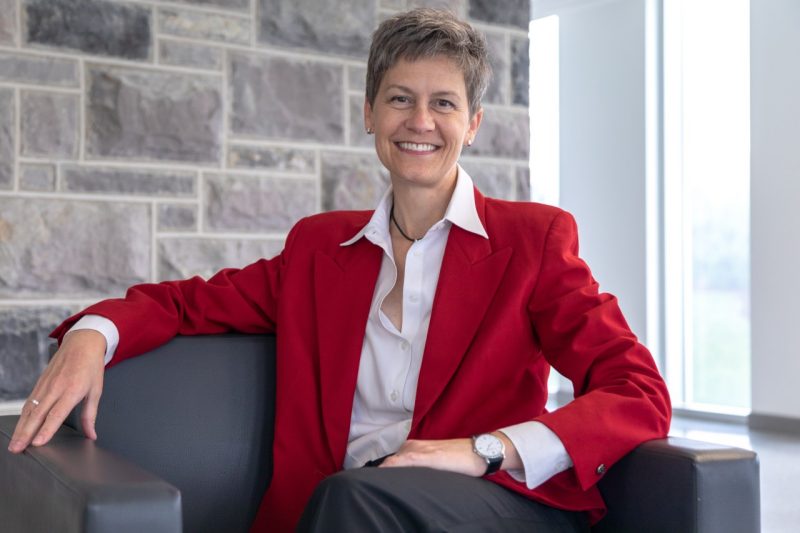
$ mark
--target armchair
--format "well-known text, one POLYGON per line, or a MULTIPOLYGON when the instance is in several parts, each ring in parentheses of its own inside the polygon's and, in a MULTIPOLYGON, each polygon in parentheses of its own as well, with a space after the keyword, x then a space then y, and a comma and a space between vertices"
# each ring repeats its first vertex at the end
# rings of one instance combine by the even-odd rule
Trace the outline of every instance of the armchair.
MULTIPOLYGON (((275 340, 273 336, 217 335, 206 337, 179 337, 149 353, 108 370, 97 423, 98 441, 94 443, 83 438, 75 412, 48 445, 15 455, 5 452, 18 417, 0 417, 0 530, 12 532, 112 532, 247 531, 271 477, 275 340)), ((645 443, 613 467, 599 485, 610 510, 607 515, 592 531, 611 532, 750 533, 760 531, 758 459, 752 451, 671 438, 645 443)))

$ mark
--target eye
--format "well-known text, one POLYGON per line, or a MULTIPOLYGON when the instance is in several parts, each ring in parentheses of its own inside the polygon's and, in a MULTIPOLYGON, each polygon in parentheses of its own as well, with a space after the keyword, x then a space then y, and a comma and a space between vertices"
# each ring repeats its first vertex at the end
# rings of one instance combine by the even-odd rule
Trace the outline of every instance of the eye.
POLYGON ((402 104, 407 104, 411 101, 409 97, 404 95, 395 95, 389 98, 391 103, 402 104))
POLYGON ((435 102, 436 107, 440 109, 450 110, 456 108, 455 104, 451 101, 444 99, 437 99, 435 102))

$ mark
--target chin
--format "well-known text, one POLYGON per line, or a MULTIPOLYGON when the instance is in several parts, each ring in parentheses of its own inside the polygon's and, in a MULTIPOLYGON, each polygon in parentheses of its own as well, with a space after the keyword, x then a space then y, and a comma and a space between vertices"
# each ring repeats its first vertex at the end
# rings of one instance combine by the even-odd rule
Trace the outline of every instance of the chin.
POLYGON ((428 172, 409 172, 393 174, 398 180, 408 183, 424 187, 433 187, 442 183, 445 179, 446 173, 430 171, 428 172))

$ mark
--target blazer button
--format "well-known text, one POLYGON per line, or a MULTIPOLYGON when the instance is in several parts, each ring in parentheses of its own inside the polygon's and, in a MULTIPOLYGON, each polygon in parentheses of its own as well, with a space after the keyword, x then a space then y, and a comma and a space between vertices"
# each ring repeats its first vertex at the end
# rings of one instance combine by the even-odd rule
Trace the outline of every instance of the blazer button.
POLYGON ((601 476, 605 473, 607 469, 605 465, 604 464, 600 464, 597 468, 596 470, 596 474, 601 476))

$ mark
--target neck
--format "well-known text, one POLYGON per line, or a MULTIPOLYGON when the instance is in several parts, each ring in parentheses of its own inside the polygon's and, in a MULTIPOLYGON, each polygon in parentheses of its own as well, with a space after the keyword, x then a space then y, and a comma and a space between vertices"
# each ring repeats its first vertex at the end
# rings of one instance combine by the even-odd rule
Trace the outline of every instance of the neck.
POLYGON ((455 188, 456 179, 442 187, 432 188, 393 183, 393 214, 396 221, 406 235, 413 239, 419 239, 437 222, 443 218, 455 188))

